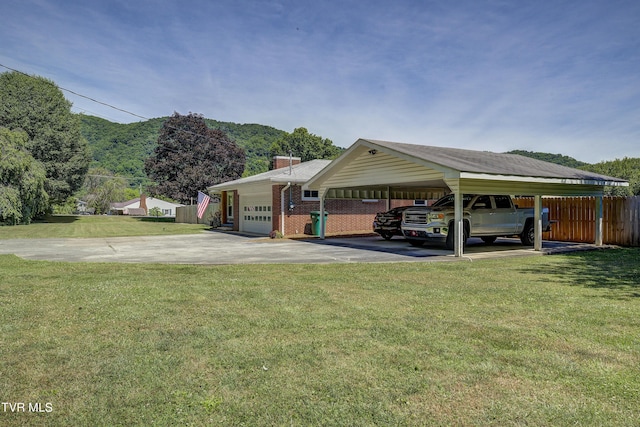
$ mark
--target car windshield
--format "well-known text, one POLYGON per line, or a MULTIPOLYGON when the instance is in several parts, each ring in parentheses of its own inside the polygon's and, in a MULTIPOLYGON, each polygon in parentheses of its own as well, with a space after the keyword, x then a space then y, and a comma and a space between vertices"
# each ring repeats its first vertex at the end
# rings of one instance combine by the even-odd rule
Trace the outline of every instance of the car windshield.
MULTIPOLYGON (((454 207, 455 198, 454 194, 450 194, 443 197, 434 203, 432 207, 454 207)), ((473 195, 464 194, 463 197, 463 207, 467 208, 472 199, 473 195)))

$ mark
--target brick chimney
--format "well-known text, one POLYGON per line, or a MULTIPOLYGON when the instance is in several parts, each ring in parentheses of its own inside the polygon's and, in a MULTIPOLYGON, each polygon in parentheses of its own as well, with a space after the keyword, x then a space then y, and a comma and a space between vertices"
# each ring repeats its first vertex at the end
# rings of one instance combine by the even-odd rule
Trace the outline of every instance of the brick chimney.
POLYGON ((144 194, 140 194, 140 200, 139 207, 145 211, 145 215, 148 215, 148 210, 146 202, 146 195, 144 194))
MULTIPOLYGON (((273 170, 282 168, 287 167, 289 166, 290 158, 289 156, 274 156, 273 161, 273 170)), ((299 157, 291 157, 291 165, 296 165, 301 163, 301 158, 299 157)))

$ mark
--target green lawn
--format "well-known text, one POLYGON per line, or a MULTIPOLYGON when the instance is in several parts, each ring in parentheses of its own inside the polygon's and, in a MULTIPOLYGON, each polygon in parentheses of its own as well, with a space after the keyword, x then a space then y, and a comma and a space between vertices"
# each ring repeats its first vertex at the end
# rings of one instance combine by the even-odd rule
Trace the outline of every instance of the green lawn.
POLYGON ((248 426, 371 425, 554 425, 640 425, 640 250, 622 249, 571 254, 449 263, 200 266, 92 264, 25 261, 12 256, 0 256, 0 399, 5 402, 39 403, 51 413, 13 413, 0 407, 0 425, 244 425, 248 426))
POLYGON ((70 216, 57 215, 48 217, 44 220, 27 225, 7 226, 0 226, 0 239, 25 238, 42 238, 107 237, 130 236, 187 234, 199 233, 209 227, 205 225, 175 223, 173 218, 156 218, 100 215, 92 216, 70 216))

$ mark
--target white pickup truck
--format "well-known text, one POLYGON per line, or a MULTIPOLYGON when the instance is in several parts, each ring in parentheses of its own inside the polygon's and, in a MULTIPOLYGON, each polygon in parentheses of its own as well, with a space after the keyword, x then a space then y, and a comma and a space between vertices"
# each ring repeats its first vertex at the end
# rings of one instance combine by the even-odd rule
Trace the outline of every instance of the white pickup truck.
MULTIPOLYGON (((486 243, 493 243, 497 237, 519 236, 523 245, 530 246, 534 244, 534 208, 517 208, 509 195, 470 195, 464 194, 463 199, 463 212, 464 232, 463 245, 469 237, 480 237, 486 243)), ((428 241, 445 243, 447 248, 453 249, 454 243, 453 233, 454 209, 454 195, 450 194, 440 199, 431 206, 427 207, 413 207, 404 211, 401 226, 402 234, 413 246, 420 246, 428 241)), ((548 209, 544 208, 542 217, 543 231, 549 231, 551 224, 549 220, 548 209)))

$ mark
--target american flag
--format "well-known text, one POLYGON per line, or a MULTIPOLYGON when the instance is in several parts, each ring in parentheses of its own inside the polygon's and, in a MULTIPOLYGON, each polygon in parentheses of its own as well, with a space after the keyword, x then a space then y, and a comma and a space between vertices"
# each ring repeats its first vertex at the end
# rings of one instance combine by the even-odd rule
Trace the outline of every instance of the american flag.
POLYGON ((210 201, 210 196, 199 191, 198 192, 198 201, 197 216, 200 220, 202 218, 208 205, 210 201))

